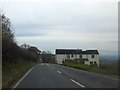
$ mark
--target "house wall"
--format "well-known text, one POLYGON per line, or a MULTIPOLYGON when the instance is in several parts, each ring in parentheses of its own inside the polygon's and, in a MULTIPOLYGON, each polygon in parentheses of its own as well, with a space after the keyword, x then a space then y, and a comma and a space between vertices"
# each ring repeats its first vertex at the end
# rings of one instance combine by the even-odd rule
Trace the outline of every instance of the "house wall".
POLYGON ((77 60, 78 59, 80 55, 78 53, 76 56, 77 60))
POLYGON ((87 65, 90 65, 90 62, 89 61, 85 61, 86 66, 87 65))
MULTIPOLYGON (((69 55, 70 55, 70 59, 72 60, 76 60, 74 59, 79 58, 80 55, 79 54, 75 55, 74 54, 72 58, 71 56, 73 54, 66 54, 66 55, 62 54, 56 54, 56 56, 55 57, 58 64, 62 64, 62 62, 66 60, 67 58, 68 60, 67 55, 69 55)), ((88 58, 89 61, 85 61, 85 64, 90 65, 91 60, 92 61, 94 65, 94 62, 96 62, 96 63, 99 68, 99 55, 97 54, 93 54, 94 56, 94 58, 90 57, 93 55, 89 54, 85 55, 87 54, 81 54, 82 56, 82 58, 88 58)))
POLYGON ((83 60, 84 59, 88 58, 89 57, 85 54, 79 54, 82 55, 83 60))
MULTIPOLYGON (((69 54, 70 55, 70 59, 73 60, 77 58, 77 55, 73 54, 69 54), (73 55, 73 58, 72 56, 73 55)), ((66 57, 66 59, 67 59, 67 58, 66 57)))
POLYGON ((77 58, 79 58, 79 55, 68 54, 64 55, 65 54, 56 54, 55 57, 58 64, 62 64, 62 62, 68 59, 75 60, 77 58), (70 58, 67 58, 67 55, 70 55, 70 58), (71 56, 73 55, 73 57, 71 56))
POLYGON ((67 57, 67 55, 59 54, 58 54, 56 55, 55 56, 56 60, 58 64, 62 64, 63 60, 64 62, 65 60, 67 57))
POLYGON ((90 62, 93 62, 93 65, 96 61, 96 63, 99 68, 99 55, 97 54, 93 54, 94 56, 94 58, 90 57, 93 55, 91 54, 88 55, 88 60, 90 61, 85 61, 85 64, 90 65, 90 62))

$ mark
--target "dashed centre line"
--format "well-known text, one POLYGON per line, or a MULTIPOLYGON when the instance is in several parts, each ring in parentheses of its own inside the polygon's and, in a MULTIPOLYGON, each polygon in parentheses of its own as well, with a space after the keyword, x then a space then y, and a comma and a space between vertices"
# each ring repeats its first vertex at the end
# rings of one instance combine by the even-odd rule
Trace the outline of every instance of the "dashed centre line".
POLYGON ((72 79, 70 79, 71 81, 80 86, 84 88, 85 88, 85 86, 72 79))
POLYGON ((60 73, 62 72, 58 71, 56 72, 60 73))
POLYGON ((45 65, 43 63, 40 65, 45 65))
MULTIPOLYGON (((70 79, 70 80, 81 87, 85 88, 85 86, 72 79, 70 79)), ((63 72, 60 71, 56 71, 61 74, 63 72)))

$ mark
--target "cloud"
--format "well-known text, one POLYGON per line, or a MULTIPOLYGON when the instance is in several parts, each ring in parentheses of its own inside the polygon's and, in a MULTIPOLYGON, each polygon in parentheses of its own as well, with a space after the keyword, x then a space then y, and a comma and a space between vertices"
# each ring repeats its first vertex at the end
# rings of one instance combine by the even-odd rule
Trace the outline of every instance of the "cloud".
POLYGON ((85 40, 81 40, 81 38, 69 37, 65 38, 67 37, 50 37, 46 36, 48 37, 44 36, 46 37, 36 36, 33 37, 29 36, 30 37, 26 36, 24 37, 16 37, 17 41, 19 41, 18 45, 19 44, 20 45, 24 43, 25 41, 28 44, 32 45, 36 45, 39 48, 43 50, 49 50, 53 52, 56 48, 75 48, 90 49, 98 49, 102 55, 105 54, 106 54, 106 50, 108 55, 109 54, 116 54, 118 49, 117 46, 118 48, 118 42, 114 40, 115 41, 107 41, 109 40, 105 41, 104 40, 102 41, 90 41, 92 40, 88 41, 87 39, 85 40))
POLYGON ((41 49, 48 49, 52 51, 56 48, 85 48, 83 47, 94 48, 99 49, 103 53, 110 51, 110 53, 114 53, 116 49, 117 52, 118 31, 117 26, 118 28, 118 16, 117 9, 118 9, 117 5, 118 5, 116 1, 110 0, 101 1, 99 0, 96 1, 94 0, 87 2, 85 2, 89 0, 82 1, 84 0, 58 0, 60 1, 53 0, 35 1, 33 2, 30 0, 30 2, 26 1, 20 1, 20 3, 16 2, 13 0, 15 2, 11 2, 11 3, 6 0, 5 0, 4 5, 4 7, 6 14, 10 19, 14 28, 15 36, 16 40, 19 44, 19 45, 23 43, 27 43, 31 45, 36 45, 41 49))
POLYGON ((5 0, 1 2, 18 2, 16 3, 25 2, 30 2, 34 3, 32 2, 40 3, 38 2, 44 3, 49 2, 47 3, 54 2, 59 2, 57 3, 64 2, 73 2, 71 3, 76 2, 90 2, 88 3, 95 2, 118 2, 120 0, 56 0, 58 1, 54 0, 43 0, 45 1, 41 0, 33 0, 35 1, 31 0, 16 0, 18 1, 14 0, 5 0))

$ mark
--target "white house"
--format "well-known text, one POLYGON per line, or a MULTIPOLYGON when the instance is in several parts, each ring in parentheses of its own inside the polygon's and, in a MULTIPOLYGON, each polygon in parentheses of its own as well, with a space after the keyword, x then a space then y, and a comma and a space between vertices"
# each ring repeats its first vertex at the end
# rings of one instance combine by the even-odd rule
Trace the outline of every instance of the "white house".
POLYGON ((90 50, 82 51, 82 49, 56 49, 55 53, 56 51, 56 53, 55 57, 58 64, 62 64, 64 62, 62 61, 69 60, 75 60, 79 61, 79 62, 84 64, 91 65, 91 64, 94 65, 96 64, 99 68, 99 54, 98 50, 90 50))

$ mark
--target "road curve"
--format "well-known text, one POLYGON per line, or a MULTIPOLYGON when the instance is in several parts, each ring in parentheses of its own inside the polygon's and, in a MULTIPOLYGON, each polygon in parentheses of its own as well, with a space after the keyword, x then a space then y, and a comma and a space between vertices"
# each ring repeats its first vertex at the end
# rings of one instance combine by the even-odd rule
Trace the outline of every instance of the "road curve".
POLYGON ((113 78, 109 77, 99 74, 88 72, 80 70, 67 67, 61 65, 53 64, 41 63, 43 64, 39 64, 34 67, 28 72, 27 73, 14 87, 15 88, 118 88, 118 80, 113 78))

